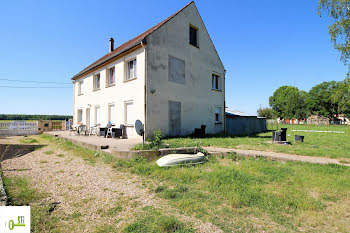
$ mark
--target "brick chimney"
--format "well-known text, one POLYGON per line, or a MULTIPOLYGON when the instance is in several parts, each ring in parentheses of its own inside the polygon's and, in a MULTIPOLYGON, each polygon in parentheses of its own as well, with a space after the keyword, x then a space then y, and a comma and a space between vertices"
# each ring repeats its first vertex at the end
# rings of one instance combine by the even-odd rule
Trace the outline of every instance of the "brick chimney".
POLYGON ((109 43, 109 53, 111 53, 114 49, 114 39, 112 38, 110 38, 109 43))

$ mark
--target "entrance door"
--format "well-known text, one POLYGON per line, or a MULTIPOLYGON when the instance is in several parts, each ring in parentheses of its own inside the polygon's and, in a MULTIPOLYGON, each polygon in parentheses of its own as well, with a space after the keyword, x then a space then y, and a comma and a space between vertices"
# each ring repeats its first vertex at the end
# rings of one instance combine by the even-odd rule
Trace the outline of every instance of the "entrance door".
POLYGON ((90 127, 90 108, 87 108, 86 111, 86 123, 88 130, 90 127))
POLYGON ((169 101, 168 104, 168 112, 169 130, 169 136, 177 136, 181 134, 181 102, 171 101, 169 101))

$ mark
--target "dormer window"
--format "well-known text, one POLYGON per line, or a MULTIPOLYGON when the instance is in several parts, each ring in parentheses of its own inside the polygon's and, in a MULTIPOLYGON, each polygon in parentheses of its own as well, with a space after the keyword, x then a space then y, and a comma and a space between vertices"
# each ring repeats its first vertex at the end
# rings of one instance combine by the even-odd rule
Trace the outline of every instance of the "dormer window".
POLYGON ((189 31, 189 39, 190 37, 189 43, 194 46, 196 47, 200 47, 198 45, 198 29, 195 27, 191 25, 190 24, 189 31))

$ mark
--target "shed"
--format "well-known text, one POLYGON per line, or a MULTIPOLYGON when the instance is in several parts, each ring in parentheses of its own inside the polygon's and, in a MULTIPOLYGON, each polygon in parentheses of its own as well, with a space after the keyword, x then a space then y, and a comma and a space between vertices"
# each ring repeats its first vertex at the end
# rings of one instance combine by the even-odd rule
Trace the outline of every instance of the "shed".
POLYGON ((248 135, 255 134, 268 131, 267 130, 266 125, 266 118, 262 117, 258 117, 254 115, 249 114, 239 111, 226 108, 225 110, 226 120, 226 134, 231 135, 248 135))

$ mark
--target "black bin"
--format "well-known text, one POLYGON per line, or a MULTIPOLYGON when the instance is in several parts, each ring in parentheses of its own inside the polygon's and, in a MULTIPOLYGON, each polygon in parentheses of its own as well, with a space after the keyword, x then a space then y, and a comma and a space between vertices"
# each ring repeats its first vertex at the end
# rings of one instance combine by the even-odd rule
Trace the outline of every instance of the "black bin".
POLYGON ((289 128, 281 128, 281 141, 287 141, 287 137, 286 139, 287 135, 287 129, 289 128))
POLYGON ((295 135, 295 141, 298 142, 303 142, 304 140, 304 136, 299 135, 295 135))
POLYGON ((115 138, 120 138, 122 135, 122 129, 120 128, 112 128, 112 137, 115 138))

